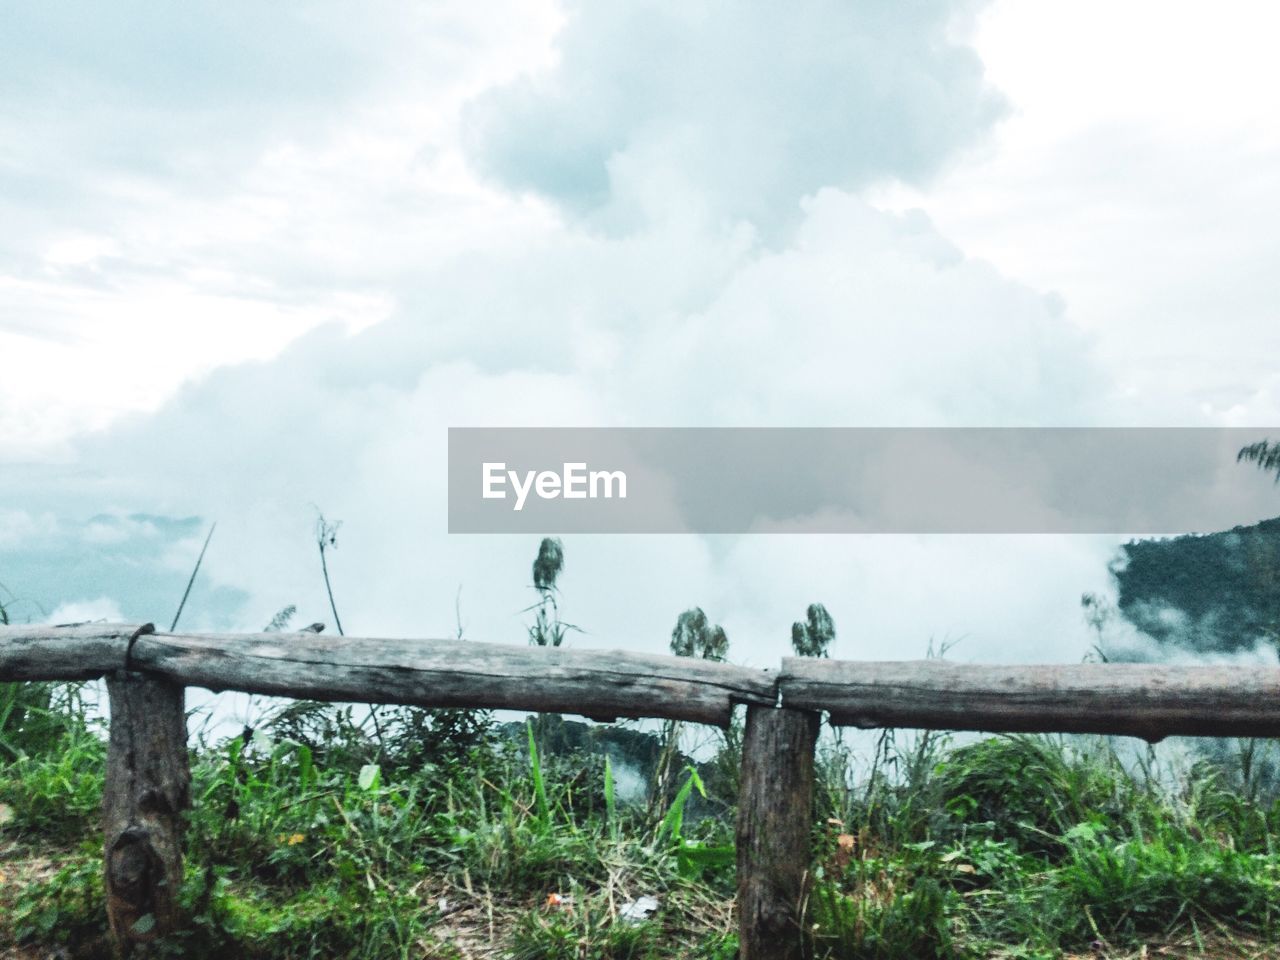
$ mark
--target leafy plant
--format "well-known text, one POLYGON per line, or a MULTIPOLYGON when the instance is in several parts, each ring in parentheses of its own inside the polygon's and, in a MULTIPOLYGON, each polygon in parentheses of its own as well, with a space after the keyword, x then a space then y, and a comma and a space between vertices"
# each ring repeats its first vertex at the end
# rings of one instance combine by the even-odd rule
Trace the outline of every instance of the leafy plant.
POLYGON ((1280 443, 1264 440, 1244 447, 1237 453, 1237 462, 1247 462, 1255 464, 1259 469, 1276 474, 1276 482, 1280 484, 1280 443))
POLYGON ((797 656, 826 658, 829 654, 830 646, 836 635, 834 622, 827 610, 821 603, 814 603, 809 605, 806 612, 806 621, 793 623, 791 637, 792 646, 797 656))
POLYGON ((674 656, 695 657, 710 661, 723 662, 727 656, 729 643, 726 632, 721 626, 711 624, 703 610, 699 606, 680 613, 671 635, 670 648, 674 656))
POLYGON ((516 922, 509 956, 514 960, 653 960, 664 955, 658 949, 660 929, 654 922, 628 923, 618 921, 604 898, 592 894, 574 885, 567 896, 558 902, 542 905, 523 914, 516 922))
POLYGON ((526 724, 527 729, 530 770, 534 791, 538 821, 544 828, 550 826, 550 809, 542 773, 542 768, 531 724, 526 724))
POLYGON ((286 629, 296 614, 297 610, 296 605, 289 604, 277 612, 265 628, 263 632, 280 632, 286 629))
POLYGON ((529 609, 536 610, 535 621, 528 629, 530 644, 538 646, 560 646, 569 631, 579 629, 574 625, 560 621, 557 600, 557 580, 564 568, 564 551, 562 542, 557 538, 543 538, 532 567, 533 585, 540 599, 529 609))
MULTIPOLYGON (((712 624, 699 606, 680 613, 671 635, 670 648, 675 656, 694 657, 721 663, 727 658, 729 642, 726 632, 720 625, 712 624)), ((669 720, 664 725, 662 737, 662 750, 655 768, 651 793, 651 811, 655 813, 668 801, 672 787, 671 776, 674 759, 679 750, 680 735, 682 727, 679 721, 669 720)))

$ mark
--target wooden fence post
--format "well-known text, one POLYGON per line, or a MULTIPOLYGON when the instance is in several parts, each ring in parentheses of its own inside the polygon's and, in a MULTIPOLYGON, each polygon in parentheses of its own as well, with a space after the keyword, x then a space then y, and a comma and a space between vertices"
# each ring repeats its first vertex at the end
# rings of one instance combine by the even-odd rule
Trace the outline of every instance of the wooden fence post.
POLYGON ((111 712, 108 754, 103 796, 105 883, 109 922, 118 955, 129 957, 142 945, 172 930, 178 920, 178 893, 183 877, 181 845, 183 811, 190 805, 190 784, 183 688, 168 681, 132 672, 118 671, 106 678, 111 712))
POLYGON ((809 883, 811 813, 814 784, 814 754, 819 725, 818 713, 752 705, 748 707, 743 747, 741 787, 737 828, 737 851, 740 960, 798 960, 806 952, 800 916, 809 883))

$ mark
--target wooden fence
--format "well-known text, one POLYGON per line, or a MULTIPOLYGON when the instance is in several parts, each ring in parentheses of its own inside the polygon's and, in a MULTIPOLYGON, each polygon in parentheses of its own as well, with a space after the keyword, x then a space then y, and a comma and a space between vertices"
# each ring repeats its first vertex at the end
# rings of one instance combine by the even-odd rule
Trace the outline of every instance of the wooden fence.
POLYGON ((0 681, 107 679, 111 718, 103 804, 104 864, 109 922, 120 953, 126 955, 180 923, 175 896, 182 879, 181 823, 191 798, 183 688, 192 686, 322 700, 576 713, 595 720, 653 717, 727 726, 735 704, 747 705, 737 828, 738 905, 741 960, 793 960, 803 953, 799 914, 807 891, 815 745, 823 712, 834 725, 1018 732, 1081 732, 1138 736, 1153 741, 1173 734, 1280 737, 1280 668, 1117 664, 1054 666, 957 665, 941 661, 865 662, 786 658, 776 672, 692 659, 617 651, 506 646, 462 641, 325 637, 312 633, 225 635, 160 633, 147 625, 80 624, 60 627, 0 626, 0 681))

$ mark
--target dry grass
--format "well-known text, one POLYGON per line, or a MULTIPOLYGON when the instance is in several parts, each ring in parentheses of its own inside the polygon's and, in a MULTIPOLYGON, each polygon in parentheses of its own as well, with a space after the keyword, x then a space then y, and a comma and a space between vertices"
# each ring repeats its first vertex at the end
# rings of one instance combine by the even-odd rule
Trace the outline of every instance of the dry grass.
MULTIPOLYGON (((0 843, 0 916, 9 914, 18 891, 30 885, 44 881, 56 874, 62 863, 55 857, 51 857, 46 849, 42 854, 13 842, 0 843)), ((0 960, 63 960, 65 954, 60 949, 34 946, 20 946, 5 942, 5 926, 0 923, 0 960)))
POLYGON ((1227 931, 1221 931, 1197 937, 1191 934, 1175 940, 1146 944, 1136 950, 1115 951, 1102 946, 1088 953, 1065 954, 1063 960, 1151 960, 1280 960, 1280 945, 1266 943, 1227 931))

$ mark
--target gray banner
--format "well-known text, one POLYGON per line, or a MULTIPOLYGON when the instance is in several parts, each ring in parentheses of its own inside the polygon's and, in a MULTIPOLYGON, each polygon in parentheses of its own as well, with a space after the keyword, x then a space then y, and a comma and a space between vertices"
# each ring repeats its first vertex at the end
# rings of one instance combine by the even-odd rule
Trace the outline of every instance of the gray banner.
POLYGON ((1236 459, 1241 447, 1280 435, 1277 429, 1157 428, 453 428, 449 430, 449 531, 455 533, 1093 533, 1166 534, 1216 531, 1280 515, 1280 493, 1273 476, 1236 459))

